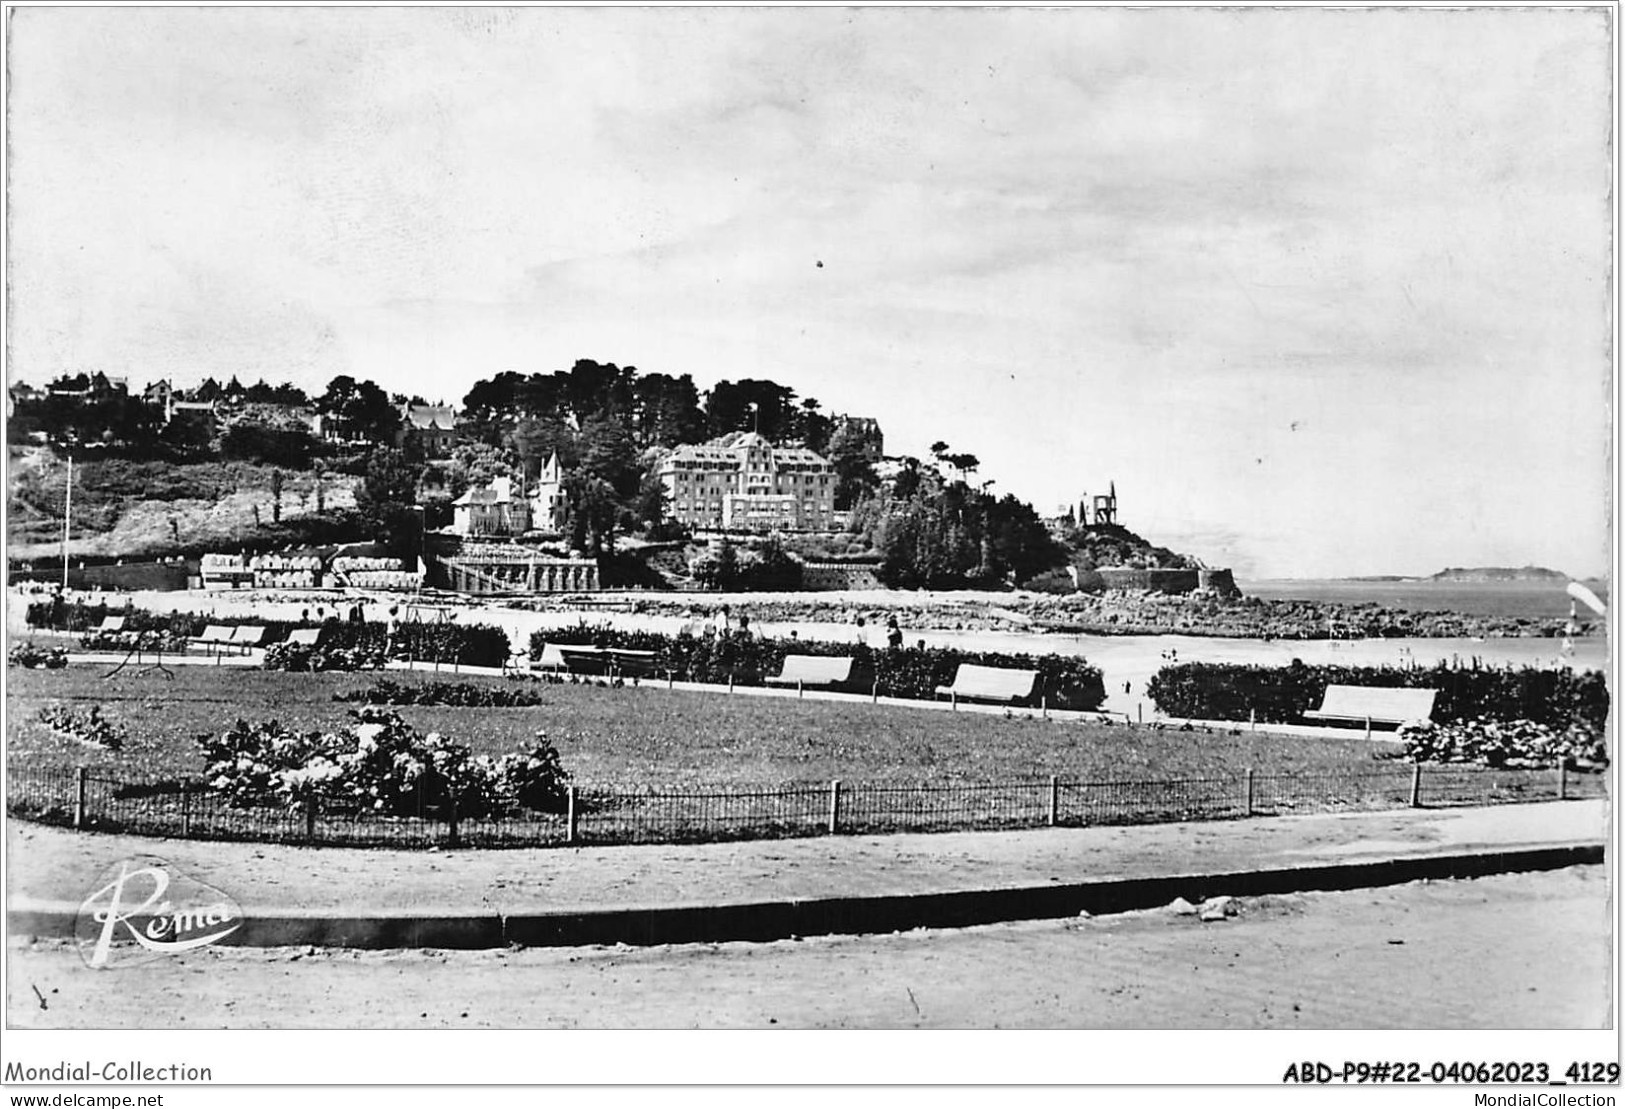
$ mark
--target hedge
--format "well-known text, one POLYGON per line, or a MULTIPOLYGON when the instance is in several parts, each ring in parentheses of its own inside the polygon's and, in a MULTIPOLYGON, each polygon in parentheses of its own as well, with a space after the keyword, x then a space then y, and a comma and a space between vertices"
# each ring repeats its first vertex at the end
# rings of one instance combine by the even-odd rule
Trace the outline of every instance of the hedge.
MULTIPOLYGON (((125 633, 159 633, 178 641, 199 637, 208 625, 231 627, 247 624, 267 628, 262 642, 268 647, 285 641, 292 630, 323 627, 322 648, 325 654, 382 652, 388 632, 385 624, 377 622, 354 623, 346 620, 280 620, 249 616, 226 616, 192 613, 156 613, 131 607, 42 601, 29 604, 25 620, 34 627, 52 627, 82 633, 97 627, 106 616, 125 616, 125 633)), ((503 667, 511 655, 511 646, 506 632, 499 627, 477 624, 407 622, 399 624, 391 657, 441 661, 446 664, 503 667)), ((333 612, 340 612, 342 607, 335 602, 333 612)))
POLYGON ((725 636, 692 637, 580 624, 572 628, 533 632, 530 643, 531 659, 538 659, 545 644, 654 651, 657 670, 687 681, 716 684, 764 685, 767 677, 780 673, 786 654, 855 657, 860 671, 873 675, 879 695, 898 699, 933 700, 937 687, 951 684, 960 664, 1035 670, 1040 674, 1039 692, 1053 708, 1087 711, 1097 710, 1106 699, 1102 671, 1076 656, 1011 654, 963 651, 951 648, 881 648, 794 639, 764 638, 736 633, 725 636))
POLYGON ((1254 713, 1259 723, 1299 723, 1305 712, 1318 708, 1329 685, 1429 688, 1438 691, 1433 714, 1435 720, 1480 719, 1499 721, 1525 720, 1560 729, 1576 723, 1602 730, 1610 705, 1605 676, 1601 672, 1529 667, 1460 667, 1441 663, 1431 668, 1308 665, 1296 659, 1289 667, 1191 662, 1165 666, 1152 678, 1147 691, 1159 710, 1170 716, 1192 719, 1245 721, 1254 713))

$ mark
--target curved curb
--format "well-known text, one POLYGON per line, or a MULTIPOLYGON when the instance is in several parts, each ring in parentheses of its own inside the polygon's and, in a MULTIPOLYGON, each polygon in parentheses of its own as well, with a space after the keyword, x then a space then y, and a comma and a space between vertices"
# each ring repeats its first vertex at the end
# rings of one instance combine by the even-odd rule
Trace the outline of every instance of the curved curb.
MULTIPOLYGON (((1463 879, 1510 872, 1551 870, 1604 862, 1605 850, 1600 842, 1533 848, 1408 856, 1378 860, 1232 872, 1106 879, 1080 883, 846 898, 790 899, 712 905, 637 907, 515 914, 403 911, 368 913, 351 910, 250 910, 243 926, 221 946, 280 947, 487 949, 508 946, 649 945, 739 941, 762 942, 816 935, 880 933, 1113 913, 1160 907, 1180 896, 1194 903, 1215 895, 1245 896, 1382 887, 1424 879, 1463 879)), ((79 907, 69 902, 25 902, 8 910, 9 935, 17 938, 72 939, 79 907)))

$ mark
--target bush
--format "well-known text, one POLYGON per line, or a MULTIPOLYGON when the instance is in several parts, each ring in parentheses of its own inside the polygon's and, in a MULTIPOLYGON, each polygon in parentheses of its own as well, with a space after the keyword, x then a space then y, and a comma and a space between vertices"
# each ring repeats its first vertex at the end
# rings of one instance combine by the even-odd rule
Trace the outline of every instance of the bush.
POLYGON ((93 705, 83 710, 74 710, 58 704, 44 707, 38 714, 38 719, 47 726, 82 742, 96 745, 115 752, 121 750, 127 737, 126 728, 104 717, 99 706, 93 705))
POLYGON ((264 669, 297 672, 350 671, 382 669, 386 660, 382 635, 369 638, 356 637, 350 646, 323 642, 317 646, 286 642, 273 644, 266 649, 262 665, 264 669))
POLYGON ((444 664, 491 667, 503 667, 512 653, 508 636, 502 628, 488 625, 473 624, 412 622, 399 624, 390 652, 391 657, 431 661, 437 660, 444 664))
POLYGON ((498 774, 504 794, 525 808, 541 812, 559 812, 565 810, 567 784, 570 776, 563 766, 560 754, 543 731, 538 731, 529 748, 503 756, 498 765, 498 774))
POLYGON ((568 776, 556 751, 541 732, 528 749, 494 760, 434 732, 421 736, 395 712, 370 706, 350 712, 351 723, 341 731, 297 733, 272 722, 251 724, 240 720, 226 733, 201 738, 208 787, 243 806, 277 803, 297 808, 313 804, 391 816, 486 818, 520 807, 554 812, 563 801, 568 776))
POLYGON ((1293 723, 1322 702, 1327 685, 1333 684, 1437 689, 1434 713, 1436 719, 1524 720, 1561 730, 1577 724, 1599 732, 1605 727, 1610 700, 1603 673, 1529 667, 1463 668, 1441 664, 1432 668, 1309 666, 1295 659, 1289 667, 1185 662, 1160 669, 1148 686, 1148 694, 1164 714, 1184 718, 1243 721, 1253 712, 1261 723, 1293 723))
POLYGON ((30 669, 34 669, 42 666, 48 669, 61 669, 67 665, 67 651, 62 647, 44 648, 25 642, 14 645, 7 658, 10 664, 30 669))
POLYGON ((1021 584, 1020 588, 1030 591, 1061 595, 1070 595, 1079 591, 1074 579, 1065 569, 1047 571, 1021 584))
POLYGON ((624 632, 609 627, 581 624, 574 628, 539 631, 531 635, 531 658, 538 658, 545 644, 609 647, 656 652, 656 671, 669 671, 686 681, 716 684, 762 685, 766 677, 780 673, 786 654, 855 657, 858 671, 870 675, 880 695, 900 699, 933 700, 937 687, 951 684, 960 664, 1037 670, 1040 674, 1039 693, 1051 707, 1087 711, 1096 709, 1106 700, 1102 673, 1080 657, 1055 655, 1036 656, 963 651, 951 648, 871 649, 863 646, 811 641, 762 638, 736 633, 725 636, 671 636, 650 632, 624 632))
POLYGON ((1580 723, 1561 730, 1528 720, 1490 721, 1481 719, 1440 724, 1429 722, 1402 725, 1397 736, 1404 745, 1403 757, 1419 762, 1474 763, 1498 768, 1523 769, 1563 766, 1573 769, 1594 770, 1607 766, 1606 744, 1600 732, 1580 723))
POLYGON ((466 682, 432 682, 416 685, 398 682, 390 679, 378 679, 369 688, 333 694, 334 701, 378 705, 408 705, 497 708, 512 707, 530 707, 543 704, 544 700, 538 693, 524 688, 506 688, 466 682))

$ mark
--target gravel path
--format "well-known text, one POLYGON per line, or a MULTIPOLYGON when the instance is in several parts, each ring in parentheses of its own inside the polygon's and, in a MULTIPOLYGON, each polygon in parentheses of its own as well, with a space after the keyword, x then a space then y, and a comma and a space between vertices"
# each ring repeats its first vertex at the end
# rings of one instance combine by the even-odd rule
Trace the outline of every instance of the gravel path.
MULTIPOLYGON (((1608 882, 1603 867, 1581 867, 1557 872, 1244 900, 1236 917, 1212 924, 1162 911, 882 936, 830 937, 776 943, 456 952, 367 952, 213 948, 114 972, 91 972, 68 944, 44 943, 10 949, 9 1022, 25 1028, 826 1028, 1419 1028, 1597 1028, 1608 1020, 1610 965, 1608 882)), ((429 1063, 406 1052, 391 1062, 391 1082, 414 1082, 429 1063)), ((636 1058, 628 1057, 624 1081, 641 1081, 636 1058)), ((560 1060, 553 1080, 568 1081, 569 1060, 560 1060)))

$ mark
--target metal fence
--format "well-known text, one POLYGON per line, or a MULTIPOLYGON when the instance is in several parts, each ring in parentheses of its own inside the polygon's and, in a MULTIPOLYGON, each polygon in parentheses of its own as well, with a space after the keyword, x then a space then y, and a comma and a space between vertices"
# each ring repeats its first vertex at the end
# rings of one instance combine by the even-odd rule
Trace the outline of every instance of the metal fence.
POLYGON ((1316 812, 1495 804, 1605 796, 1606 774, 1545 770, 1499 770, 1473 766, 1395 763, 1385 767, 1346 773, 1258 774, 1155 780, 1081 781, 1058 778, 979 784, 809 783, 767 787, 633 789, 591 785, 570 788, 561 812, 460 820, 438 814, 402 818, 334 808, 245 807, 193 781, 126 782, 97 771, 9 770, 6 807, 14 817, 89 830, 169 837, 368 847, 480 846, 507 847, 696 842, 837 834, 922 832, 1141 824, 1316 812))

